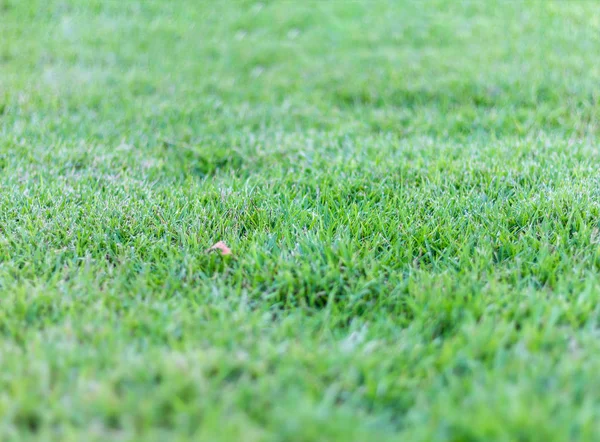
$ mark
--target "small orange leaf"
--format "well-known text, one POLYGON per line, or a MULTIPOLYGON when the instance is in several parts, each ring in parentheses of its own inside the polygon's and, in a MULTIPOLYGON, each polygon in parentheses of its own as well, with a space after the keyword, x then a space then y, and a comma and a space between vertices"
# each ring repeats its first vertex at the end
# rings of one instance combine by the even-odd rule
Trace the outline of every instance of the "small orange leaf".
POLYGON ((217 250, 221 252, 221 255, 231 255, 231 250, 223 241, 219 241, 208 249, 207 250, 206 252, 209 253, 217 250))

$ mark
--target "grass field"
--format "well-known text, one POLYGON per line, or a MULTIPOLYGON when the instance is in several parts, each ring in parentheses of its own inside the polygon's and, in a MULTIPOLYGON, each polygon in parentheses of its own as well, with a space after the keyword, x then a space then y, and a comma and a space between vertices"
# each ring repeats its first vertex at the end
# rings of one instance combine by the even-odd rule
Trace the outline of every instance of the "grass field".
POLYGON ((244 441, 592 441, 600 438, 600 9, 594 1, 416 1, 0 0, 0 440, 244 441), (225 241, 233 255, 205 252, 216 241, 225 241))

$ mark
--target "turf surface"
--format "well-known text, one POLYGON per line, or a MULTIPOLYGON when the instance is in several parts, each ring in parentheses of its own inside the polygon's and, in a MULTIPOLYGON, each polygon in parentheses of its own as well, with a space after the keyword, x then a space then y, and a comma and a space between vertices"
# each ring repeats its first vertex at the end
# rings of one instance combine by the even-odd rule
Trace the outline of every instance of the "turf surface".
POLYGON ((336 1, 0 0, 0 439, 9 440, 386 441, 542 441, 596 440, 600 431, 600 188, 599 161, 600 10, 593 1, 336 1), (205 253, 216 241, 225 241, 233 254, 205 253))

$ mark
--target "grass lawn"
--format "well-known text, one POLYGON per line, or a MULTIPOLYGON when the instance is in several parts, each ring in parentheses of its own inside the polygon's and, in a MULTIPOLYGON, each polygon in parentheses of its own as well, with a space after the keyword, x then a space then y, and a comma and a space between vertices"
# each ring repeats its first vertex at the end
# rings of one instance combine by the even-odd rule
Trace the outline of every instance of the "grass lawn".
POLYGON ((553 441, 598 440, 600 427, 600 9, 594 1, 396 1, 0 0, 0 440, 113 441, 553 441), (221 240, 233 250, 230 256, 205 250, 221 240))

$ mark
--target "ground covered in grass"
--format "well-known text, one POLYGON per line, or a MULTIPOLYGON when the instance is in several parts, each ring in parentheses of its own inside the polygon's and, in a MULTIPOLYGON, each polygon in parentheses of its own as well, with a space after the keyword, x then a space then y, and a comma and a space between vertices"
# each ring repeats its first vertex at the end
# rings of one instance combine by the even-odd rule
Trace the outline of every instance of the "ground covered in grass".
POLYGON ((600 432, 600 186, 599 161, 600 11, 595 2, 405 1, 334 1, 0 0, 0 435, 1 439, 90 440, 313 441, 540 441, 595 440, 600 432), (221 239, 234 251, 231 257, 205 253, 206 249, 221 239))

